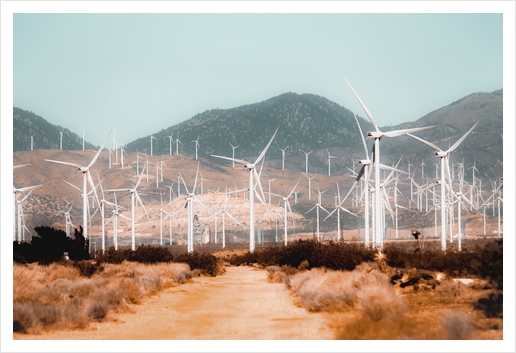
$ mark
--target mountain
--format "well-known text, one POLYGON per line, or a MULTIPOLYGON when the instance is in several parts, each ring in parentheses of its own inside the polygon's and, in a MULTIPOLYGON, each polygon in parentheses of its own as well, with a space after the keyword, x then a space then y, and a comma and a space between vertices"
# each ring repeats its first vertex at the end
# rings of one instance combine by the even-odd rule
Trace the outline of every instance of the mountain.
MULTIPOLYGON (((62 146, 63 150, 77 150, 82 149, 82 138, 69 130, 58 125, 53 125, 46 120, 30 111, 26 111, 22 109, 14 107, 13 110, 13 152, 31 150, 31 135, 33 138, 33 149, 60 149, 60 136, 59 132, 63 132, 62 146)), ((85 149, 98 149, 99 147, 85 141, 85 149)))
MULTIPOLYGON (((195 144, 193 140, 199 139, 198 155, 218 163, 228 163, 220 159, 209 156, 213 154, 232 157, 232 145, 239 146, 235 151, 235 158, 254 160, 263 149, 278 126, 279 131, 266 156, 266 165, 281 169, 281 150, 287 146, 285 168, 300 171, 305 171, 306 156, 303 152, 313 151, 309 156, 309 173, 328 174, 328 152, 337 158, 331 160, 331 173, 344 173, 353 168, 354 162, 365 157, 353 113, 347 109, 322 97, 310 94, 286 93, 262 102, 224 110, 210 110, 197 115, 188 120, 160 131, 154 134, 153 149, 155 155, 170 153, 170 137, 181 140, 180 152, 195 156, 195 144)), ((480 175, 496 178, 503 174, 503 89, 489 93, 475 93, 434 111, 415 121, 392 126, 380 127, 383 131, 433 125, 438 127, 416 134, 446 150, 479 120, 479 124, 452 155, 451 162, 465 161, 469 168, 475 163, 480 175)), ((429 147, 407 136, 397 138, 381 138, 383 164, 396 163, 402 154, 405 171, 408 163, 419 167, 423 161, 427 170, 434 170, 432 164, 438 161, 429 147)), ((136 140, 127 145, 128 150, 150 153, 150 135, 136 140)), ((373 129, 372 124, 358 116, 364 134, 373 129)), ((369 138, 367 150, 371 151, 372 142, 369 138)), ((172 144, 173 154, 176 150, 172 144)))

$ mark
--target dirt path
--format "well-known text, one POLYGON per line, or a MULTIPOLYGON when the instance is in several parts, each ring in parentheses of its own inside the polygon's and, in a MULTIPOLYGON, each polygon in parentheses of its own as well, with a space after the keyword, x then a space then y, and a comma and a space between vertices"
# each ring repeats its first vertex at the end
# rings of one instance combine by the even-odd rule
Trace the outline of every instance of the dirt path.
POLYGON ((294 305, 294 299, 285 288, 284 284, 267 282, 267 271, 244 267, 228 267, 225 275, 212 278, 206 277, 194 278, 192 283, 188 283, 165 290, 158 295, 146 299, 143 304, 131 307, 135 312, 115 314, 117 322, 110 321, 92 324, 90 328, 83 330, 49 332, 41 335, 31 335, 15 334, 13 339, 78 340, 196 340, 235 340, 244 339, 269 340, 333 339, 333 331, 329 328, 331 315, 326 313, 309 313, 304 309, 294 305))

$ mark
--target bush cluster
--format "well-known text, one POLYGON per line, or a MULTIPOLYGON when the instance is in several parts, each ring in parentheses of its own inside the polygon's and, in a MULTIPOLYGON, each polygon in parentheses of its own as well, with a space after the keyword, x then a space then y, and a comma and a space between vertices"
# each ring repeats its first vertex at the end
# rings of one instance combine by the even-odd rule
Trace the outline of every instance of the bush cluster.
MULTIPOLYGON (((426 270, 442 272, 451 277, 464 276, 474 276, 491 281, 494 287, 498 289, 503 289, 503 240, 496 240, 481 246, 477 245, 472 249, 466 249, 461 252, 455 251, 443 252, 439 250, 426 250, 422 252, 416 252, 397 245, 386 244, 384 248, 387 264, 394 268, 416 268, 420 270, 426 270)), ((285 265, 296 268, 304 261, 308 262, 308 268, 323 267, 329 269, 350 271, 363 262, 369 262, 374 260, 375 250, 366 247, 361 243, 330 242, 322 243, 315 240, 299 240, 282 247, 257 248, 254 252, 248 252, 241 254, 233 254, 225 259, 232 265, 238 266, 244 264, 256 263, 265 267, 270 266, 281 266, 285 265)))
POLYGON ((201 270, 202 273, 212 276, 216 276, 219 272, 219 264, 218 260, 214 255, 210 254, 194 251, 192 252, 177 256, 175 260, 176 263, 185 263, 189 265, 192 270, 197 269, 201 270))
POLYGON ((75 229, 74 233, 71 237, 67 237, 65 232, 48 226, 40 226, 34 228, 38 236, 33 236, 30 243, 25 243, 13 242, 13 258, 16 263, 32 263, 37 262, 41 264, 49 264, 64 259, 64 253, 67 252, 70 260, 85 260, 90 259, 89 248, 89 241, 85 239, 82 233, 83 231, 82 227, 75 229))
POLYGON ((245 263, 257 263, 263 266, 282 266, 284 265, 297 268, 302 264, 307 268, 323 267, 336 270, 352 270, 360 263, 374 260, 374 250, 367 248, 362 244, 351 244, 343 242, 333 242, 323 243, 311 239, 309 240, 300 240, 290 243, 286 246, 278 247, 257 248, 254 252, 247 252, 241 255, 235 254, 226 259, 230 264, 238 266, 245 263))

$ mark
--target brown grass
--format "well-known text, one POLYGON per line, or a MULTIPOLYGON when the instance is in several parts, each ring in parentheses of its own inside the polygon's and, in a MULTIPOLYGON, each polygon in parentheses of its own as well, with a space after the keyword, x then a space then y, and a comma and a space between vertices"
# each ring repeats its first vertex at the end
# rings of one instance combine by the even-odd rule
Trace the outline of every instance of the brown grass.
POLYGON ((13 330, 18 332, 35 333, 51 329, 71 329, 87 327, 88 323, 92 321, 101 321, 109 318, 109 313, 114 311, 127 310, 129 304, 140 304, 145 297, 153 295, 166 288, 184 283, 187 279, 191 278, 191 272, 188 264, 176 263, 163 263, 152 265, 147 265, 131 262, 123 262, 121 265, 105 264, 102 272, 97 273, 90 277, 81 277, 77 268, 67 265, 53 264, 49 266, 41 266, 34 264, 26 266, 14 264, 13 277, 14 288, 13 293, 13 330))

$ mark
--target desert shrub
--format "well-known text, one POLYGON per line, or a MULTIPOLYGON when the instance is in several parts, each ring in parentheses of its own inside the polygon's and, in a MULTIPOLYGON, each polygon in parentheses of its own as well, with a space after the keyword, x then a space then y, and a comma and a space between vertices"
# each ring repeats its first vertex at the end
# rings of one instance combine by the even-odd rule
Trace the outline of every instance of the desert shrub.
POLYGON ((310 311, 357 308, 372 319, 377 321, 387 315, 393 315, 403 309, 404 305, 402 300, 395 293, 389 282, 388 276, 375 270, 369 272, 353 271, 335 271, 316 268, 309 271, 300 272, 290 278, 289 284, 291 289, 298 297, 301 305, 310 311))
POLYGON ((97 301, 93 303, 92 303, 88 309, 88 317, 89 317, 94 320, 99 321, 100 321, 106 317, 108 311, 108 307, 103 302, 97 301))
POLYGON ((196 252, 198 251, 193 251, 193 252, 180 255, 174 260, 177 263, 185 263, 189 265, 192 270, 199 269, 204 273, 211 276, 216 276, 218 273, 219 266, 217 258, 211 254, 196 252))
POLYGON ((466 314, 459 311, 447 311, 444 312, 441 320, 441 324, 446 337, 445 339, 454 340, 461 340, 470 338, 473 330, 473 322, 471 316, 466 314))
POLYGON ((127 260, 127 255, 126 255, 124 250, 115 250, 115 246, 111 246, 106 249, 104 253, 100 252, 98 253, 96 257, 97 261, 104 263, 116 264, 120 264, 125 260, 127 260))
POLYGON ((499 292, 491 292, 485 297, 481 297, 478 301, 474 303, 474 309, 482 311, 487 318, 503 318, 503 293, 499 292))
POLYGON ((90 321, 101 321, 105 319, 111 310, 127 309, 126 303, 139 304, 145 297, 156 293, 163 288, 185 282, 191 275, 189 264, 179 263, 163 263, 148 265, 126 261, 119 265, 106 263, 102 265, 105 271, 97 271, 88 277, 81 276, 78 268, 72 264, 65 264, 53 263, 47 266, 41 266, 36 264, 24 265, 17 264, 13 265, 14 303, 13 330, 17 332, 34 333, 49 329, 76 328, 86 327, 90 321))
POLYGON ((83 260, 79 260, 81 261, 76 261, 72 263, 74 267, 76 267, 79 271, 80 275, 86 277, 90 277, 97 273, 98 273, 102 272, 104 268, 101 262, 95 261, 83 260))
POLYGON ((68 252, 68 255, 71 260, 84 260, 90 258, 89 251, 89 241, 85 239, 82 233, 82 227, 78 230, 76 229, 72 237, 67 237, 65 231, 46 226, 39 226, 34 228, 38 236, 33 236, 30 243, 23 243, 13 242, 13 258, 15 262, 22 263, 29 263, 38 262, 39 264, 46 265, 63 260, 64 256, 64 252, 68 252))

